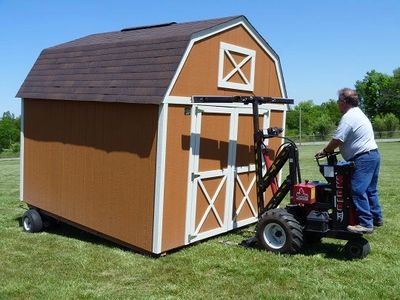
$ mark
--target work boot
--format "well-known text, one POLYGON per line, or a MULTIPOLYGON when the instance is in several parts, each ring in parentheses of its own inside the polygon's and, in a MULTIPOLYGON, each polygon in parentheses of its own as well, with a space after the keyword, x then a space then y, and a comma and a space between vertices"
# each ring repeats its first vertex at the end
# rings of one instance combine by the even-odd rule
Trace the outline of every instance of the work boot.
POLYGON ((347 225, 347 230, 354 233, 367 234, 373 233, 373 228, 364 227, 360 225, 349 225, 348 227, 347 225))
POLYGON ((383 226, 383 220, 381 219, 374 219, 373 222, 374 227, 379 227, 383 226))

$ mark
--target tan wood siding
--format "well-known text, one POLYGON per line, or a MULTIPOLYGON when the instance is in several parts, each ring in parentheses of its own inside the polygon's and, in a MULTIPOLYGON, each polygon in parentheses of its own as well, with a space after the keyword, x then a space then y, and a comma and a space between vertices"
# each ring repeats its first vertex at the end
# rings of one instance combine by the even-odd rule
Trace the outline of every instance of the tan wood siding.
POLYGON ((29 100, 25 102, 25 120, 24 197, 26 202, 54 214, 103 234, 148 251, 152 251, 152 241, 156 144, 158 109, 157 105, 39 100, 29 100))
MULTIPOLYGON (((208 95, 252 95, 281 97, 283 94, 280 89, 274 61, 270 57, 256 42, 243 27, 239 25, 209 38, 196 42, 192 49, 172 90, 170 95, 177 96, 208 95), (218 88, 218 67, 220 42, 230 43, 238 46, 254 50, 256 51, 255 82, 253 92, 245 92, 243 91, 218 88)), ((234 78, 233 81, 241 82, 240 78, 234 78)), ((248 66, 246 65, 243 71, 247 71, 248 66)))
POLYGON ((226 169, 228 165, 228 158, 229 136, 230 115, 224 114, 215 114, 203 113, 202 117, 201 126, 200 148, 199 157, 200 155, 199 166, 199 172, 205 171, 226 169))
POLYGON ((184 245, 186 214, 187 183, 188 175, 188 166, 190 143, 190 133, 191 115, 185 115, 183 106, 170 105, 168 109, 168 120, 167 139, 165 177, 164 202, 162 244, 162 251, 166 251, 184 245))
MULTIPOLYGON (((254 140, 253 117, 252 115, 239 115, 238 134, 237 138, 236 161, 236 167, 247 166, 255 163, 254 148, 254 140)), ((238 179, 240 180, 245 190, 247 191, 255 175, 255 172, 248 172, 250 173, 236 174, 234 193, 233 206, 233 213, 232 217, 234 221, 240 221, 254 216, 251 210, 250 205, 246 200, 240 208, 245 195, 240 187, 238 179)), ((255 183, 249 192, 249 197, 255 211, 257 212, 257 201, 256 186, 255 183)), ((262 118, 260 118, 259 126, 262 128, 262 118)))

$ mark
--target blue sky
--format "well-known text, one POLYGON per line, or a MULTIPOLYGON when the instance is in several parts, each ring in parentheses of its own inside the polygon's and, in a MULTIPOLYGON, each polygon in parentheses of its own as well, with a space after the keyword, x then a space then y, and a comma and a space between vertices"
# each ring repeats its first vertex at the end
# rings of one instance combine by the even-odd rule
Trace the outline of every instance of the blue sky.
POLYGON ((43 0, 0 0, 0 114, 5 111, 10 111, 17 115, 20 115, 20 102, 15 96, 19 88, 42 49, 94 33, 120 30, 121 28, 175 21, 182 22, 236 15, 245 15, 252 24, 280 56, 288 94, 298 102, 311 99, 317 104, 336 97, 337 90, 343 87, 353 87, 356 81, 363 78, 367 71, 374 69, 380 72, 391 74, 394 69, 400 66, 400 0, 337 0, 333 1, 311 0, 216 0, 212 1, 168 0, 137 1, 117 0, 110 1, 80 0, 57 1, 43 0))

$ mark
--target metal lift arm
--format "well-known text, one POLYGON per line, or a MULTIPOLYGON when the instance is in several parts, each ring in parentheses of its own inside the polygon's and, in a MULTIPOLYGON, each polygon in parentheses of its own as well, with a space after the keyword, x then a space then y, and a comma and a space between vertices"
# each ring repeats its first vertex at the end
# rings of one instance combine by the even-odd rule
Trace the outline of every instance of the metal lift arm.
MULTIPOLYGON (((301 181, 301 177, 300 172, 298 158, 298 151, 296 146, 293 142, 289 142, 284 144, 282 150, 278 153, 269 169, 267 171, 260 183, 260 194, 258 200, 259 216, 263 215, 267 211, 278 207, 285 197, 291 190, 294 185, 301 181), (264 207, 264 198, 263 200, 264 193, 284 166, 289 160, 289 173, 284 181, 274 193, 268 204, 264 207)), ((291 196, 291 203, 293 202, 292 195, 291 196)))

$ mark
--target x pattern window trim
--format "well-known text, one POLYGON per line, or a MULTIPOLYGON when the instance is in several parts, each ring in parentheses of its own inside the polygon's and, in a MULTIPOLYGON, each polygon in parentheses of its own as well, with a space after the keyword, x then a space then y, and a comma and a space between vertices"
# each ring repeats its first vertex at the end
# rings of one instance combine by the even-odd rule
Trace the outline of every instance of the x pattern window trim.
POLYGON ((234 69, 224 78, 222 79, 225 81, 229 81, 230 78, 237 73, 238 73, 243 80, 246 84, 249 84, 249 80, 245 75, 241 69, 242 66, 249 61, 252 57, 250 56, 245 57, 240 63, 237 63, 233 57, 230 51, 229 51, 225 49, 225 53, 229 59, 232 63, 234 67, 234 69))
POLYGON ((221 42, 220 45, 220 51, 218 71, 218 87, 233 89, 237 90, 252 91, 254 90, 255 63, 256 55, 256 51, 227 43, 221 42), (229 60, 233 68, 228 74, 224 76, 226 66, 225 61, 229 60), (239 74, 240 78, 242 79, 243 83, 235 82, 231 80, 235 74, 239 74), (246 76, 243 71, 242 67, 247 64, 248 62, 250 65, 249 73, 246 76), (238 58, 235 59, 233 55, 234 53, 239 54, 244 56, 242 60, 238 63, 238 58))

